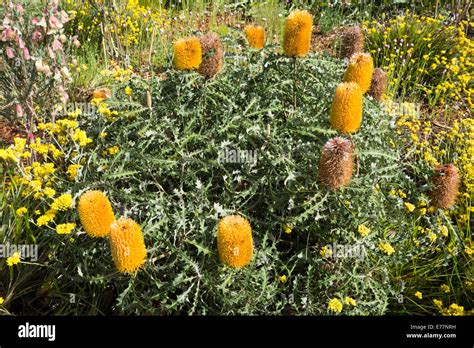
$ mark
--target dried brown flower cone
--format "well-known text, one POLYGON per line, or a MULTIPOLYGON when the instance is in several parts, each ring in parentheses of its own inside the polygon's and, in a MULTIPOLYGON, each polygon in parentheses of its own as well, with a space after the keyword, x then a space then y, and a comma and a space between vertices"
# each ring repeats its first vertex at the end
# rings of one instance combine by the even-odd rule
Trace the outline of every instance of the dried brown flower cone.
POLYGON ((324 146, 319 163, 319 181, 325 186, 331 189, 337 189, 347 185, 351 180, 353 171, 354 153, 354 145, 348 140, 340 137, 331 138, 324 146))
POLYGON ((455 204, 458 193, 459 193, 460 179, 458 172, 456 168, 453 164, 449 164, 445 165, 440 165, 435 168, 435 172, 432 179, 433 188, 430 193, 431 203, 434 207, 444 209, 451 207, 455 204))
POLYGON ((358 53, 362 51, 364 47, 364 34, 361 28, 357 26, 353 27, 350 27, 344 30, 341 37, 341 49, 340 58, 350 58, 353 54, 358 53))
POLYGON ((223 64, 223 52, 221 42, 218 36, 214 33, 211 33, 204 35, 199 38, 201 44, 202 50, 202 62, 197 71, 202 75, 206 77, 212 77, 219 73, 222 68, 223 64))
POLYGON ((372 77, 371 86, 368 92, 375 100, 379 102, 382 100, 383 96, 385 93, 387 85, 387 74, 380 68, 375 68, 372 77))
POLYGON ((11 144, 13 143, 13 139, 18 136, 24 137, 25 136, 24 132, 23 132, 11 122, 4 118, 3 119, 0 115, 0 143, 11 144))

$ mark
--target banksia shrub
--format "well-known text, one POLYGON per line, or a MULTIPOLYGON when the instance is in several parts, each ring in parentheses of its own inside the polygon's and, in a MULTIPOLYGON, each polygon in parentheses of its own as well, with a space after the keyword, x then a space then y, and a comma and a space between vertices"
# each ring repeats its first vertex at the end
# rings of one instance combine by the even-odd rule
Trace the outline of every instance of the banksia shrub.
POLYGON ((340 58, 348 58, 352 57, 356 53, 358 53, 362 51, 364 47, 364 34, 361 28, 357 26, 353 27, 350 27, 344 30, 341 36, 341 49, 340 58))
POLYGON ((353 172, 353 168, 354 146, 350 141, 340 137, 336 137, 327 141, 323 148, 319 163, 319 172, 318 174, 320 182, 325 186, 331 189, 337 189, 347 185, 351 180, 353 172))
POLYGON ((240 268, 246 266, 251 260, 253 253, 253 247, 252 232, 250 224, 247 219, 239 215, 230 215, 221 219, 218 225, 217 238, 217 244, 219 257, 222 262, 227 265, 234 268, 240 268))
POLYGON ((283 45, 284 52, 287 56, 294 57, 303 57, 309 52, 311 39, 312 27, 312 16, 307 10, 295 10, 288 16, 285 23, 283 45))
POLYGON ((189 70, 198 68, 202 61, 202 50, 199 38, 193 37, 179 39, 179 40, 173 43, 173 53, 174 65, 177 70, 189 70))
POLYGON ((222 68, 223 62, 223 52, 221 42, 218 36, 214 33, 210 33, 200 37, 200 43, 202 50, 202 62, 198 68, 198 72, 202 75, 208 77, 212 77, 216 75, 222 68))
POLYGON ((387 75, 382 69, 378 68, 376 68, 375 70, 374 68, 370 89, 368 93, 370 95, 377 101, 381 101, 385 93, 387 85, 387 75))
POLYGON ((436 208, 446 209, 454 205, 458 194, 459 193, 460 179, 458 172, 456 168, 453 164, 449 164, 445 165, 440 165, 435 168, 435 172, 432 179, 433 188, 431 192, 430 191, 431 204, 436 208))
POLYGON ((344 82, 356 82, 360 86, 362 93, 365 93, 369 88, 371 84, 372 76, 374 68, 373 63, 372 57, 367 53, 355 53, 351 58, 344 77, 344 82))
POLYGON ((146 258, 146 248, 140 226, 136 222, 129 218, 121 218, 112 224, 110 232, 110 242, 112 254, 117 270, 122 273, 133 273, 139 269, 145 262, 146 258))
POLYGON ((258 49, 262 49, 264 47, 265 41, 265 31, 263 27, 261 26, 248 25, 243 29, 250 47, 258 49))
POLYGON ((103 192, 92 190, 84 193, 80 198, 78 204, 78 212, 81 223, 86 233, 92 237, 104 237, 109 234, 111 225, 115 219, 113 211, 109 200, 103 192))
POLYGON ((345 82, 347 83, 342 83, 337 86, 330 113, 330 123, 331 127, 343 133, 354 133, 359 129, 362 121, 362 107, 363 101, 362 92, 358 84, 353 82, 345 82))

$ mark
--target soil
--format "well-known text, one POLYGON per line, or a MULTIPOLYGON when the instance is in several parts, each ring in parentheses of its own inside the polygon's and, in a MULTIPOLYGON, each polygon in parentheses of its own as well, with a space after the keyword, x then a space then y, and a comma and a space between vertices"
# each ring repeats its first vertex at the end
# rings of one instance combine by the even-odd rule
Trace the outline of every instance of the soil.
POLYGON ((337 56, 336 47, 336 41, 340 36, 345 27, 337 27, 326 33, 322 33, 319 26, 314 26, 313 30, 311 42, 312 51, 319 52, 328 52, 332 56, 337 56))

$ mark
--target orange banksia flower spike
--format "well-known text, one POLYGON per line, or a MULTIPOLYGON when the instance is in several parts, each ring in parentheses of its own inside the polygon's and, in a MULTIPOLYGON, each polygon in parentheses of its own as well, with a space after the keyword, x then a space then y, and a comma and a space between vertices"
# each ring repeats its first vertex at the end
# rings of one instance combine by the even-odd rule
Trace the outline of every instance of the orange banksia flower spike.
POLYGON ((367 53, 355 53, 351 58, 348 66, 344 76, 344 82, 356 82, 360 87, 363 94, 369 89, 371 84, 374 67, 372 57, 367 53))
POLYGON ((253 253, 253 243, 251 226, 247 219, 239 215, 231 215, 223 218, 218 222, 217 239, 217 247, 220 260, 225 264, 233 268, 241 268, 247 265, 251 260, 253 253))
POLYGON ((264 47, 265 43, 265 31, 263 27, 262 26, 248 25, 243 29, 250 47, 257 49, 261 49, 264 47))
POLYGON ((309 52, 311 40, 312 26, 312 16, 307 10, 295 10, 287 17, 284 29, 283 48, 285 55, 292 57, 304 57, 309 52))
POLYGON ((136 222, 129 218, 121 218, 112 224, 110 234, 110 242, 113 259, 117 270, 122 273, 133 273, 142 267, 146 260, 146 255, 147 253, 143 237, 140 226, 136 222))
POLYGON ((321 183, 328 188, 335 189, 348 185, 351 180, 353 172, 354 154, 354 146, 350 141, 340 137, 331 138, 324 146, 319 163, 319 171, 318 175, 321 183))
POLYGON ((109 233, 111 224, 114 222, 115 218, 110 202, 106 195, 100 191, 92 190, 84 193, 80 198, 78 204, 78 212, 81 224, 88 235, 92 237, 106 237, 109 233))
POLYGON ((201 46, 200 41, 197 37, 181 38, 173 44, 173 53, 174 65, 177 70, 188 70, 197 69, 200 65, 202 61, 202 50, 201 46))
POLYGON ((342 83, 337 86, 330 113, 330 123, 331 127, 343 133, 354 133, 360 128, 362 120, 363 102, 362 92, 358 84, 353 82, 342 83))

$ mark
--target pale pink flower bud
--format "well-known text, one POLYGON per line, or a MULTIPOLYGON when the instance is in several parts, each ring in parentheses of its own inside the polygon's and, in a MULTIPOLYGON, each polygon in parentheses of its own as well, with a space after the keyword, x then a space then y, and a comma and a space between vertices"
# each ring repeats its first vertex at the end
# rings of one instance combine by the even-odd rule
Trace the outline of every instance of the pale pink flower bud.
POLYGON ((40 20, 35 24, 41 27, 46 28, 47 26, 45 17, 42 17, 41 20, 40 20))
POLYGON ((16 104, 15 109, 16 109, 16 113, 18 117, 22 117, 23 113, 23 109, 21 105, 22 104, 16 104))
POLYGON ((13 49, 10 47, 6 47, 6 54, 9 59, 11 59, 15 57, 15 55, 13 49))
POLYGON ((32 35, 32 41, 34 42, 42 40, 43 36, 43 35, 40 29, 36 28, 35 28, 32 35))
POLYGON ((62 44, 58 39, 54 39, 53 44, 52 42, 52 46, 53 50, 61 50, 62 48, 62 44))
POLYGON ((59 19, 54 16, 50 16, 49 19, 49 25, 52 30, 54 30, 59 29, 63 27, 63 25, 59 19))
POLYGON ((30 56, 29 51, 27 47, 26 47, 24 48, 23 49, 23 56, 25 60, 30 60, 31 57, 30 56))

